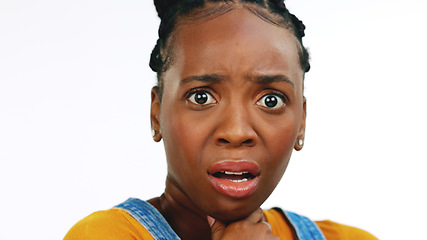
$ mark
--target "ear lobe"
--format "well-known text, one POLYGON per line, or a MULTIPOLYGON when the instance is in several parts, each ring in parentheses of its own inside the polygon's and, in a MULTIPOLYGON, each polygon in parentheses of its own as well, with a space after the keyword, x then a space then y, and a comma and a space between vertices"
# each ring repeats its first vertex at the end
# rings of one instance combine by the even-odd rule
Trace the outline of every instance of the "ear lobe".
POLYGON ((306 121, 306 99, 307 98, 303 97, 303 104, 301 124, 299 129, 296 141, 294 147, 295 150, 299 151, 303 148, 305 135, 306 121))
POLYGON ((153 136, 154 141, 159 142, 162 138, 160 131, 160 123, 159 119, 160 109, 160 95, 159 88, 156 86, 152 88, 151 95, 151 104, 150 117, 152 133, 152 138, 153 136))

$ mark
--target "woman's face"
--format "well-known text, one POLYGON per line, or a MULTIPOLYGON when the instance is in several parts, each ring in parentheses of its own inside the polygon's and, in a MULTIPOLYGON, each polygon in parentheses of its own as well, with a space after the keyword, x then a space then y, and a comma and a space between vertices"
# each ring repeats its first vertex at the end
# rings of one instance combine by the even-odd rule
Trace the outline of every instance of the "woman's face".
POLYGON ((168 193, 182 204, 197 208, 209 215, 223 221, 229 221, 245 217, 258 208, 272 192, 282 177, 297 141, 304 136, 305 124, 305 102, 302 92, 302 83, 304 74, 299 64, 298 41, 288 30, 266 22, 244 8, 239 8, 212 19, 179 25, 173 35, 173 60, 167 71, 163 74, 164 87, 161 103, 157 92, 153 90, 152 115, 152 123, 154 128, 160 131, 165 147, 168 165, 168 184, 172 184, 177 191, 168 193))

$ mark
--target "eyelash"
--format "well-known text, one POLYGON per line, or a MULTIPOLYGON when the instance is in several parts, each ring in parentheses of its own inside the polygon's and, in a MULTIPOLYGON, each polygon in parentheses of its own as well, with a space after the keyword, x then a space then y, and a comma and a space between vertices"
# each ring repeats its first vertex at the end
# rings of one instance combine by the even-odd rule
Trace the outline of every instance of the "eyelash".
MULTIPOLYGON (((265 93, 257 100, 256 104, 260 106, 264 109, 268 111, 277 111, 282 109, 286 106, 289 101, 288 97, 283 93, 279 91, 272 89, 265 89, 265 90, 269 91, 265 93), (268 96, 274 96, 278 98, 282 103, 280 106, 276 107, 277 106, 271 107, 265 106, 259 101, 261 101, 268 96)), ((210 92, 214 91, 210 88, 203 87, 201 88, 197 88, 189 90, 185 95, 186 100, 189 102, 195 107, 202 109, 209 107, 213 104, 217 103, 217 101, 213 94, 210 92), (205 104, 203 102, 202 104, 195 102, 197 100, 193 99, 191 99, 196 93, 204 93, 209 95, 213 102, 205 104)))
POLYGON ((197 89, 192 89, 188 91, 185 95, 185 98, 194 106, 200 108, 205 108, 210 106, 213 104, 217 103, 217 101, 213 94, 211 93, 212 89, 208 88, 195 88, 197 89), (213 100, 213 102, 211 103, 204 104, 200 104, 191 99, 196 93, 204 93, 210 96, 213 100))
POLYGON ((279 91, 271 89, 266 89, 270 92, 268 92, 262 95, 256 103, 264 109, 268 111, 277 111, 283 109, 289 102, 287 95, 279 91), (277 106, 272 107, 264 106, 261 101, 268 96, 274 96, 278 98, 282 103, 280 106, 276 107, 277 106))

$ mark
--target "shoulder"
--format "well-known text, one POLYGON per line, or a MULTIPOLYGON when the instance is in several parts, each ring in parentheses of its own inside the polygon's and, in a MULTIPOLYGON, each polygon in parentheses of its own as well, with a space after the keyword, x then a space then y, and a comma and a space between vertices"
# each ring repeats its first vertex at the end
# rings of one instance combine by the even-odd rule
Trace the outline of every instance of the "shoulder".
MULTIPOLYGON (((283 237, 283 239, 292 239, 292 234, 291 225, 294 227, 304 225, 309 228, 314 226, 312 221, 304 216, 283 210, 279 208, 274 208, 269 210, 264 211, 267 220, 272 226, 273 232, 277 236, 283 237), (286 238, 284 236, 286 233, 286 238)), ((361 229, 337 223, 332 221, 327 220, 325 221, 316 221, 314 222, 318 227, 321 231, 327 240, 379 240, 369 233, 361 229)), ((301 229, 304 230, 304 227, 301 229)))
POLYGON ((327 240, 379 240, 371 234, 361 229, 341 224, 332 221, 326 220, 324 221, 317 221, 315 222, 319 227, 325 236, 327 240))
POLYGON ((101 239, 105 240, 114 239, 153 239, 150 235, 147 236, 147 231, 131 216, 124 210, 122 209, 113 208, 108 210, 95 212, 80 221, 72 227, 63 240, 68 240, 101 239))

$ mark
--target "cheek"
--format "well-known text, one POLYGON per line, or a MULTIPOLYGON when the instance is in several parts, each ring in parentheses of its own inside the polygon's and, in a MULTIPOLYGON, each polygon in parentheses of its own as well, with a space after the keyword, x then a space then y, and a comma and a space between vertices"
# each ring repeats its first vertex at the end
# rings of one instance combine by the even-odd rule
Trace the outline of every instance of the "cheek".
POLYGON ((281 177, 285 170, 294 148, 295 140, 297 136, 298 130, 298 122, 292 115, 289 119, 281 119, 283 120, 274 124, 269 124, 270 128, 268 132, 270 133, 266 138, 266 147, 269 149, 268 152, 270 154, 269 158, 271 162, 267 163, 268 168, 273 175, 281 177))
POLYGON ((190 172, 192 168, 196 168, 200 169, 202 163, 201 161, 201 157, 203 153, 203 148, 207 139, 207 132, 205 121, 202 122, 197 118, 188 113, 184 110, 177 106, 175 106, 168 109, 164 109, 164 114, 161 119, 161 128, 164 133, 163 138, 168 161, 168 165, 174 169, 182 169, 179 171, 186 171, 190 172), (188 166, 185 168, 181 167, 183 166, 188 166))
POLYGON ((274 154, 276 159, 278 157, 287 155, 286 153, 291 151, 292 150, 294 146, 294 142, 297 135, 297 131, 295 129, 294 124, 289 124, 281 128, 276 130, 269 139, 269 141, 268 145, 271 150, 272 154, 274 154))

